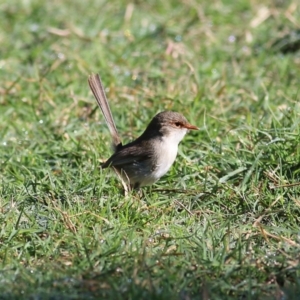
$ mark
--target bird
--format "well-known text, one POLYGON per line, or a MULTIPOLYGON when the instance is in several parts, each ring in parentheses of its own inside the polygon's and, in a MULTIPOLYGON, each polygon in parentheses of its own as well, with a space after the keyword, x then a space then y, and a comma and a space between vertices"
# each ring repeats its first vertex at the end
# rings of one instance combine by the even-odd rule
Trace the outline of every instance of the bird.
POLYGON ((135 140, 125 145, 122 144, 121 139, 116 128, 101 80, 98 74, 91 74, 88 79, 89 86, 104 116, 112 138, 112 143, 114 152, 108 160, 100 165, 103 168, 112 168, 116 171, 123 183, 124 189, 138 189, 144 186, 151 185, 157 181, 168 172, 176 158, 179 144, 189 130, 198 130, 198 127, 190 124, 184 116, 180 113, 172 111, 163 111, 155 115, 143 133, 135 140))

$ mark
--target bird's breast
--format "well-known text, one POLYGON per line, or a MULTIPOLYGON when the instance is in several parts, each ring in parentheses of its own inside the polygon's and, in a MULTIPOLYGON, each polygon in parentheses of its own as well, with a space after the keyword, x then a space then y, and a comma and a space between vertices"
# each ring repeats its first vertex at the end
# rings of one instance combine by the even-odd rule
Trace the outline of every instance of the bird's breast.
POLYGON ((174 162, 176 158, 178 149, 178 143, 172 143, 169 139, 169 141, 163 139, 160 143, 159 147, 157 148, 161 149, 155 154, 157 155, 156 160, 156 164, 154 170, 153 169, 153 174, 156 179, 158 179, 167 173, 170 168, 174 162))

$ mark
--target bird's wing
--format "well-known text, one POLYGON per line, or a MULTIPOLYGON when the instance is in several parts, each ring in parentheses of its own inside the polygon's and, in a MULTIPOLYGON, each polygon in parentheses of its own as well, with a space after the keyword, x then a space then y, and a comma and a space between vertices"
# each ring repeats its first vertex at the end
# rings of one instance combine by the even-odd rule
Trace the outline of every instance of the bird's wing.
POLYGON ((151 158, 153 155, 153 151, 150 150, 152 149, 146 149, 142 147, 130 147, 126 148, 126 146, 119 151, 113 154, 102 166, 104 168, 111 166, 112 167, 121 167, 126 165, 137 164, 141 162, 151 158))

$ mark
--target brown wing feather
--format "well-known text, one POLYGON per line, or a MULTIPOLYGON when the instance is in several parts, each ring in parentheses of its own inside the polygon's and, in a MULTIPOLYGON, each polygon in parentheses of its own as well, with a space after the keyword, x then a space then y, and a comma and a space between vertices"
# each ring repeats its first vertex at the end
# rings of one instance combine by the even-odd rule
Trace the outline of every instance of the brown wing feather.
POLYGON ((106 162, 102 164, 102 167, 105 168, 110 166, 115 167, 127 165, 138 164, 138 163, 146 160, 151 158, 153 155, 153 151, 150 149, 146 149, 142 147, 136 146, 131 145, 130 147, 128 143, 128 145, 124 146, 121 150, 113 154, 106 162))

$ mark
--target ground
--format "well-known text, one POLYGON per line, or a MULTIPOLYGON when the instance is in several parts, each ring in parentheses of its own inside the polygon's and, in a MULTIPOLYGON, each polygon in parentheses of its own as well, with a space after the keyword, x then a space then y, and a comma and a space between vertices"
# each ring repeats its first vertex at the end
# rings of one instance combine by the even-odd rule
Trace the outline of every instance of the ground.
POLYGON ((193 0, 171 1, 61 1, 13 0, 0 3, 0 225, 0 299, 300 299, 300 232, 300 115, 299 92, 300 64, 300 6, 298 1, 231 1, 227 0, 199 1, 193 0), (152 186, 124 197, 121 184, 112 172, 100 169, 99 165, 111 155, 109 132, 87 84, 87 77, 93 72, 101 75, 117 126, 124 143, 138 137, 155 114, 163 110, 179 111, 201 130, 187 134, 181 145, 176 162, 167 175, 152 186))

